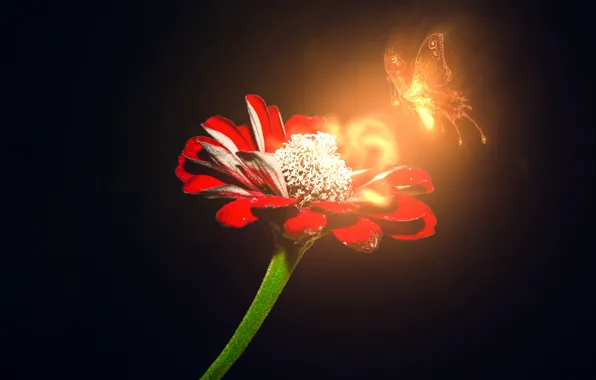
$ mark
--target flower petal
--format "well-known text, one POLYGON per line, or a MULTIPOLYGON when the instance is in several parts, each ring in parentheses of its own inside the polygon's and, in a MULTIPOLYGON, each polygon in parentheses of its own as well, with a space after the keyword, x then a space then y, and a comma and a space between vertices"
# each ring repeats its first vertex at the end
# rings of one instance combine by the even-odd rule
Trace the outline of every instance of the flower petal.
POLYGON ((271 134, 264 136, 265 144, 265 151, 272 153, 283 145, 281 144, 286 141, 286 135, 284 126, 282 118, 279 110, 277 106, 269 106, 268 110, 271 134))
POLYGON ((208 199, 229 198, 233 199, 244 198, 249 198, 251 199, 256 196, 262 196, 262 194, 246 190, 242 188, 235 185, 224 185, 207 189, 201 192, 200 195, 208 199))
POLYGON ((269 190, 275 194, 285 197, 289 197, 287 188, 280 165, 276 157, 272 153, 258 152, 238 152, 237 156, 249 170, 246 174, 249 176, 250 180, 264 190, 269 190))
POLYGON ((365 183, 362 179, 365 179, 367 174, 369 175, 373 173, 369 172, 359 171, 363 177, 357 178, 353 175, 352 178, 353 182, 353 186, 355 190, 369 186, 384 179, 396 171, 402 170, 408 168, 405 166, 396 166, 384 171, 374 175, 371 179, 367 179, 365 183), (354 184, 355 180, 357 180, 358 185, 354 184))
POLYGON ((203 126, 203 127, 207 133, 231 152, 234 153, 238 151, 238 149, 235 143, 229 137, 222 133, 216 130, 203 126))
POLYGON ((430 208, 427 207, 427 212, 418 220, 422 222, 417 224, 417 228, 413 229, 402 225, 403 223, 398 223, 390 228, 385 229, 385 235, 393 239, 404 240, 416 240, 434 235, 437 222, 436 217, 430 208))
POLYGON ((183 187, 183 191, 188 194, 196 194, 208 189, 216 187, 225 185, 224 182, 212 176, 199 174, 194 176, 185 183, 183 187))
POLYGON ((359 170, 351 171, 350 176, 352 180, 352 185, 354 189, 356 189, 360 187, 364 184, 370 181, 377 174, 371 169, 363 169, 359 170))
POLYGON ((252 128, 250 128, 246 125, 241 125, 236 127, 239 132, 244 138, 244 140, 248 142, 248 147, 247 149, 243 149, 239 148, 239 150, 244 151, 256 151, 257 149, 255 140, 252 134, 252 128))
POLYGON ((425 170, 414 168, 402 168, 404 169, 397 170, 388 175, 383 181, 396 187, 403 195, 415 195, 432 192, 435 188, 432 184, 430 175, 425 170))
POLYGON ((311 208, 319 209, 325 212, 336 214, 341 214, 354 211, 360 208, 357 204, 347 202, 343 203, 329 202, 314 202, 310 204, 311 208))
POLYGON ((259 219, 251 213, 250 199, 238 199, 223 206, 216 214, 216 220, 225 227, 241 228, 259 219))
POLYGON ((233 153, 222 147, 214 145, 208 143, 200 142, 201 145, 208 154, 215 165, 214 169, 229 175, 249 188, 256 190, 258 190, 254 183, 249 180, 245 173, 248 169, 238 157, 233 153))
POLYGON ((285 124, 286 137, 290 138, 289 137, 294 134, 313 134, 319 131, 324 132, 326 127, 327 121, 325 117, 316 116, 314 117, 310 117, 302 115, 293 115, 285 124))
POLYGON ((403 195, 394 195, 397 202, 397 208, 389 213, 380 213, 368 214, 365 216, 375 219, 387 221, 409 221, 418 219, 424 216, 429 208, 426 204, 412 197, 403 195))
POLYGON ((205 136, 195 136, 187 141, 186 145, 182 153, 183 156, 193 161, 197 162, 201 162, 205 161, 203 158, 199 157, 199 153, 204 149, 200 142, 205 142, 216 146, 226 148, 222 144, 215 140, 209 137, 205 136))
POLYGON ((200 175, 194 175, 183 187, 183 191, 188 194, 199 194, 209 199, 220 198, 230 198, 234 199, 241 198, 253 198, 255 194, 235 185, 227 184, 219 179, 208 175, 198 174, 200 175))
POLYGON ((393 211, 397 206, 397 201, 395 195, 396 190, 391 188, 385 184, 375 183, 369 187, 361 188, 354 192, 348 201, 358 204, 360 212, 372 214, 383 213, 393 211))
POLYGON ((356 223, 348 227, 331 230, 337 239, 345 245, 357 251, 365 253, 371 253, 378 248, 382 235, 382 231, 379 225, 366 218, 358 218, 356 223))
POLYGON ((258 151, 264 152, 265 145, 264 140, 264 134, 270 135, 270 128, 269 115, 267 111, 267 106, 264 100, 257 95, 248 95, 245 97, 255 140, 258 151))
POLYGON ((255 145, 246 126, 237 126, 229 119, 220 116, 216 116, 210 118, 202 124, 205 130, 215 139, 224 145, 233 152, 238 150, 247 151, 251 151, 256 149, 255 145), (231 144, 237 149, 234 150, 227 146, 231 144))
POLYGON ((253 198, 251 201, 251 207, 256 208, 275 208, 291 206, 297 202, 297 198, 290 198, 275 196, 263 196, 261 197, 253 198))
POLYGON ((186 157, 183 156, 185 155, 180 155, 178 159, 178 164, 175 170, 176 175, 182 182, 186 182, 191 179, 194 175, 195 174, 190 173, 185 170, 183 165, 186 161, 186 157))
POLYGON ((327 215, 314 212, 309 209, 304 209, 295 217, 289 219, 284 223, 284 227, 287 237, 295 241, 301 242, 320 235, 327 223, 327 215))

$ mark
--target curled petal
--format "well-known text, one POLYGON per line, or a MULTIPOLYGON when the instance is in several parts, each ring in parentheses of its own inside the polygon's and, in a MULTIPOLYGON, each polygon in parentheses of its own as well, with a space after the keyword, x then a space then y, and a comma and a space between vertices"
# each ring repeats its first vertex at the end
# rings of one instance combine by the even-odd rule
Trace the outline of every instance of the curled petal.
POLYGON ((202 124, 205 129, 213 138, 217 140, 233 152, 238 150, 247 151, 251 151, 256 149, 255 145, 246 126, 237 126, 229 119, 220 116, 216 116, 210 118, 202 124))
POLYGON ((393 239, 404 240, 415 240, 420 239, 434 235, 437 222, 436 217, 430 208, 427 207, 427 211, 416 223, 416 228, 412 229, 401 225, 404 223, 399 223, 389 228, 385 229, 385 235, 393 239))
POLYGON ((396 209, 388 213, 381 213, 367 214, 367 217, 387 221, 409 221, 418 219, 424 216, 429 208, 426 204, 416 199, 409 196, 400 195, 396 195, 395 198, 397 202, 397 206, 396 209))
POLYGON ((187 142, 183 151, 182 150, 182 155, 192 160, 199 160, 198 156, 198 152, 202 150, 203 149, 198 140, 198 136, 192 138, 190 138, 187 142))
POLYGON ((216 220, 222 225, 228 227, 241 228, 259 219, 252 214, 251 209, 250 199, 238 199, 223 206, 216 214, 216 220))
POLYGON ((201 144, 202 142, 227 149, 222 144, 215 140, 209 137, 203 136, 197 136, 188 140, 184 149, 182 153, 183 156, 193 161, 204 161, 204 159, 199 156, 199 152, 203 151, 204 148, 201 144))
POLYGON ((182 182, 186 182, 191 179, 194 175, 194 174, 187 172, 184 168, 184 164, 186 160, 186 156, 185 158, 184 155, 180 155, 178 159, 178 164, 175 170, 176 175, 182 182))
POLYGON ((265 135, 270 135, 270 127, 269 116, 266 103, 262 98, 256 95, 248 95, 245 97, 249 114, 251 121, 252 128, 258 151, 265 152, 265 145, 264 141, 265 135))
POLYGON ((371 253, 378 248, 382 235, 382 231, 379 225, 366 218, 358 218, 356 223, 348 227, 331 230, 337 239, 345 245, 357 251, 365 253, 371 253))
POLYGON ((309 117, 302 115, 294 115, 286 122, 285 126, 286 136, 289 137, 294 134, 313 134, 319 131, 324 132, 326 127, 327 122, 325 117, 315 116, 317 117, 309 117))
POLYGON ((425 193, 431 193, 434 189, 430 175, 425 170, 414 168, 405 168, 393 172, 384 179, 385 182, 396 187, 402 194, 411 195, 415 195, 425 193))
POLYGON ((355 211, 360 207, 356 204, 347 202, 343 203, 329 202, 311 202, 311 207, 315 209, 319 209, 325 212, 336 214, 341 214, 355 211))
POLYGON ((284 224, 284 229, 287 236, 294 241, 301 242, 317 236, 322 232, 327 223, 327 215, 314 212, 309 209, 304 209, 295 217, 288 219, 284 224))
POLYGON ((281 168, 281 167, 276 157, 272 153, 258 152, 238 152, 237 155, 248 169, 245 175, 249 176, 250 180, 262 189, 269 190, 275 194, 288 197, 288 192, 281 168))
POLYGON ((251 207, 256 208, 276 208, 285 207, 293 205, 297 202, 297 198, 290 198, 275 196, 261 196, 251 200, 251 207))
POLYGON ((225 185, 224 182, 214 177, 207 175, 201 175, 196 175, 191 178, 185 183, 183 187, 183 191, 188 194, 196 194, 208 189, 216 187, 225 185))

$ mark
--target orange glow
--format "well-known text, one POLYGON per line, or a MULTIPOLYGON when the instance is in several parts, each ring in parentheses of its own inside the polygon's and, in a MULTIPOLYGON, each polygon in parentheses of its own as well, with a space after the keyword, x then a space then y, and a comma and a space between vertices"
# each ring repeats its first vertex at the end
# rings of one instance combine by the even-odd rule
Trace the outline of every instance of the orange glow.
POLYGON ((433 116, 433 112, 435 105, 433 100, 429 95, 428 86, 419 78, 415 77, 411 85, 405 93, 404 97, 410 105, 410 108, 414 110, 420 117, 423 124, 427 130, 431 130, 434 128, 435 120, 433 116))
POLYGON ((417 107, 416 110, 420 117, 423 123, 427 130, 432 130, 434 127, 435 122, 434 118, 430 112, 429 111, 429 110, 423 107, 417 107))
MULTIPOLYGON (((465 96, 446 86, 451 82, 453 74, 446 61, 445 56, 444 33, 434 32, 427 36, 420 45, 415 59, 410 65, 399 54, 397 49, 403 49, 403 45, 407 45, 406 41, 392 43, 396 48, 388 47, 384 55, 384 63, 388 81, 390 85, 390 96, 393 105, 397 107, 400 103, 420 117, 422 123, 427 131, 433 131, 436 122, 440 122, 441 118, 447 119, 458 134, 458 142, 461 147, 463 141, 456 121, 462 117, 472 123, 480 135, 482 143, 485 144, 487 140, 479 125, 467 114, 467 110, 473 110, 465 96)), ((444 130, 442 124, 440 129, 444 130)))
POLYGON ((336 135, 342 158, 350 163, 353 169, 370 168, 370 167, 381 168, 398 163, 398 147, 395 134, 390 126, 381 119, 373 117, 361 117, 348 123, 344 126, 340 125, 336 119, 330 118, 327 127, 328 132, 336 135))
POLYGON ((367 202, 379 207, 386 207, 390 205, 393 199, 392 197, 383 194, 377 191, 370 189, 365 189, 361 194, 359 198, 360 202, 367 202))

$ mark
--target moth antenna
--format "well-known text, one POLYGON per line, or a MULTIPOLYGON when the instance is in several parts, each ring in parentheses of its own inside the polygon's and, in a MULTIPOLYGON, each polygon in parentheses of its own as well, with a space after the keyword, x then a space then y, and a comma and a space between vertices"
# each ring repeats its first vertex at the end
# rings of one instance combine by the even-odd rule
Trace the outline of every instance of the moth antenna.
POLYGON ((455 123, 455 121, 450 118, 448 118, 448 119, 455 129, 458 135, 458 145, 461 146, 463 145, 463 141, 459 129, 455 123))
POLYGON ((465 113, 464 112, 462 116, 471 122, 476 128, 480 134, 481 136, 481 140, 483 144, 486 144, 487 140, 486 136, 483 133, 481 129, 475 121, 465 113))

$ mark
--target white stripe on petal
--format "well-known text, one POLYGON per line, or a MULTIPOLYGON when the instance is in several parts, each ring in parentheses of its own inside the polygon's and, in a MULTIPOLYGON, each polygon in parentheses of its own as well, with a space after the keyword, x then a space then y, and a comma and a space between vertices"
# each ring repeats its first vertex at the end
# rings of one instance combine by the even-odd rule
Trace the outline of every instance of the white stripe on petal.
POLYGON ((235 153, 239 150, 238 149, 234 142, 227 136, 224 134, 211 128, 203 127, 208 134, 217 141, 226 147, 230 152, 235 153))
POLYGON ((277 115, 278 114, 280 124, 284 139, 288 139, 286 138, 290 137, 286 135, 285 127, 282 116, 281 117, 281 113, 278 109, 277 115))
POLYGON ((394 172, 402 169, 407 168, 406 164, 401 166, 397 166, 385 171, 378 174, 372 179, 366 183, 360 186, 359 187, 359 188, 363 188, 372 184, 373 183, 383 179, 394 172))
POLYGON ((208 199, 227 198, 235 199, 242 198, 252 198, 254 197, 251 193, 246 190, 234 185, 224 185, 216 187, 207 189, 200 192, 198 194, 208 199))
POLYGON ((363 173, 365 173, 371 170, 372 169, 359 169, 361 170, 356 170, 351 172, 350 175, 351 176, 355 176, 359 175, 363 173))
POLYGON ((289 197, 287 186, 282 173, 280 165, 276 158, 273 154, 261 152, 238 152, 237 158, 238 156, 256 177, 252 178, 249 178, 263 188, 268 188, 276 194, 285 197, 289 197))
POLYGON ((264 152, 264 139, 262 130, 262 126, 257 113, 253 107, 247 99, 246 101, 248 109, 254 136, 255 138, 257 147, 259 151, 264 152))

